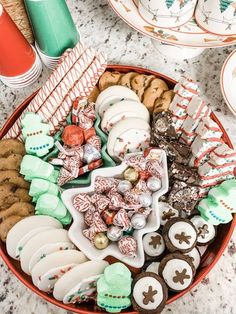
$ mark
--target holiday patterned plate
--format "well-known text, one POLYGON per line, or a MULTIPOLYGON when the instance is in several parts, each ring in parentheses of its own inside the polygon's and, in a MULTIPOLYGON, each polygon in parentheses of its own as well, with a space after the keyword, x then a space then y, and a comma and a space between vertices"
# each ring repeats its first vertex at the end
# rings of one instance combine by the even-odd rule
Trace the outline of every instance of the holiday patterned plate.
POLYGON ((147 22, 143 19, 139 13, 137 3, 139 2, 136 0, 108 0, 111 6, 118 16, 126 22, 126 23, 139 32, 154 39, 161 41, 163 43, 179 46, 189 47, 196 48, 211 48, 227 46, 232 45, 236 43, 236 36, 222 36, 209 33, 201 29, 196 23, 194 19, 180 27, 172 28, 161 28, 151 24, 147 22))
POLYGON ((222 68, 220 81, 222 94, 226 103, 233 114, 236 115, 236 95, 235 91, 236 87, 236 50, 234 50, 228 57, 225 62, 222 68))

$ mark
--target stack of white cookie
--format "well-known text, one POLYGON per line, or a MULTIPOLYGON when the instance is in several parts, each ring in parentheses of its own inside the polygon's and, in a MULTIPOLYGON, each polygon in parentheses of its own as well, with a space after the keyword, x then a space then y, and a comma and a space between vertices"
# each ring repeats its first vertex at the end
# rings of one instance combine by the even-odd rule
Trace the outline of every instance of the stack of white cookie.
POLYGON ((101 127, 104 132, 108 134, 107 149, 110 156, 117 160, 122 160, 126 153, 137 152, 149 147, 150 139, 150 115, 148 110, 140 101, 135 92, 126 87, 122 86, 114 85, 101 92, 97 99, 95 108, 97 113, 101 116, 101 127))
POLYGON ((55 298, 66 303, 73 303, 86 300, 93 297, 96 290, 96 282, 108 264, 106 261, 89 261, 85 255, 76 249, 74 245, 70 240, 68 236, 68 231, 63 229, 62 224, 57 220, 49 216, 40 215, 38 216, 32 216, 25 218, 13 226, 7 236, 6 246, 8 254, 13 258, 20 261, 22 270, 28 275, 32 276, 33 284, 42 291, 47 292, 52 292, 55 298))

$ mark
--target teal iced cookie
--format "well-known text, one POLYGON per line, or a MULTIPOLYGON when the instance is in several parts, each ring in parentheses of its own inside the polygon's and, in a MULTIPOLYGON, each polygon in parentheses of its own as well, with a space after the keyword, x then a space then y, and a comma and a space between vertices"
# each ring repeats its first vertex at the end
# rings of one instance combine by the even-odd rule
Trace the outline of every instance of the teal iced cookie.
POLYGON ((25 144, 26 152, 29 154, 35 155, 41 157, 47 154, 54 144, 54 140, 53 137, 49 136, 48 134, 50 130, 50 126, 46 123, 42 123, 42 120, 40 116, 32 112, 30 112, 25 114, 24 118, 22 120, 22 133, 25 140, 25 144))
POLYGON ((97 303, 100 307, 105 309, 108 312, 113 313, 117 313, 130 306, 131 304, 131 300, 130 296, 131 292, 131 286, 132 282, 131 273, 125 265, 121 263, 117 263, 110 265, 105 269, 104 273, 97 282, 97 290, 98 294, 97 299, 97 303))

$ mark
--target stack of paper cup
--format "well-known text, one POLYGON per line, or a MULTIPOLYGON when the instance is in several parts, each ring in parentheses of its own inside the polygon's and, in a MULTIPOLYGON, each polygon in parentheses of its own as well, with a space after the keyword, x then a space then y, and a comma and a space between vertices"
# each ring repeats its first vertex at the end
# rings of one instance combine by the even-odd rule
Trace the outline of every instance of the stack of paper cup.
POLYGON ((33 83, 40 76, 42 69, 42 65, 40 60, 35 49, 29 44, 23 35, 0 3, 0 38, 3 38, 0 41, 0 79, 3 83, 12 88, 22 88, 27 86, 33 83))
POLYGON ((74 48, 80 39, 80 36, 73 21, 65 0, 28 0, 24 0, 26 8, 33 30, 36 42, 36 48, 44 64, 49 68, 54 69, 65 50, 69 48, 74 48))

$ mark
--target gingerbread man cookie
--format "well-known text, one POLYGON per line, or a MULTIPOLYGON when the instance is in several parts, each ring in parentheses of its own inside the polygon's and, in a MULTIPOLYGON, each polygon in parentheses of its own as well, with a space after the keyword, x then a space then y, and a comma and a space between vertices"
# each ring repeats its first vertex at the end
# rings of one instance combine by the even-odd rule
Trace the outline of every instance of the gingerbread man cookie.
POLYGON ((211 243, 214 239, 216 235, 216 230, 215 226, 208 222, 203 219, 200 215, 197 215, 193 217, 192 216, 191 221, 197 230, 197 243, 199 246, 203 245, 207 245, 211 243))
POLYGON ((171 206, 166 202, 159 202, 158 205, 159 212, 160 218, 160 222, 163 227, 169 220, 173 218, 181 216, 180 215, 180 211, 176 209, 171 206))
POLYGON ((168 292, 167 287, 165 283, 161 277, 152 272, 144 272, 146 273, 141 273, 136 276, 133 281, 132 286, 133 290, 132 299, 132 304, 135 310, 140 313, 160 313, 163 309, 166 303, 168 296, 168 292))
POLYGON ((184 253, 190 252, 196 244, 197 240, 197 231, 195 227, 192 222, 187 219, 181 218, 171 218, 164 226, 163 231, 163 235, 166 245, 170 252, 180 251, 184 253))
POLYGON ((190 257, 187 256, 180 253, 172 253, 164 257, 160 264, 159 268, 160 276, 163 278, 167 285, 170 290, 178 292, 184 290, 190 286, 193 280, 195 273, 195 268, 190 257))
POLYGON ((164 252, 165 248, 165 244, 163 238, 160 233, 154 232, 153 232, 146 234, 143 238, 143 244, 144 250, 147 255, 151 257, 157 257, 161 255, 164 252))

